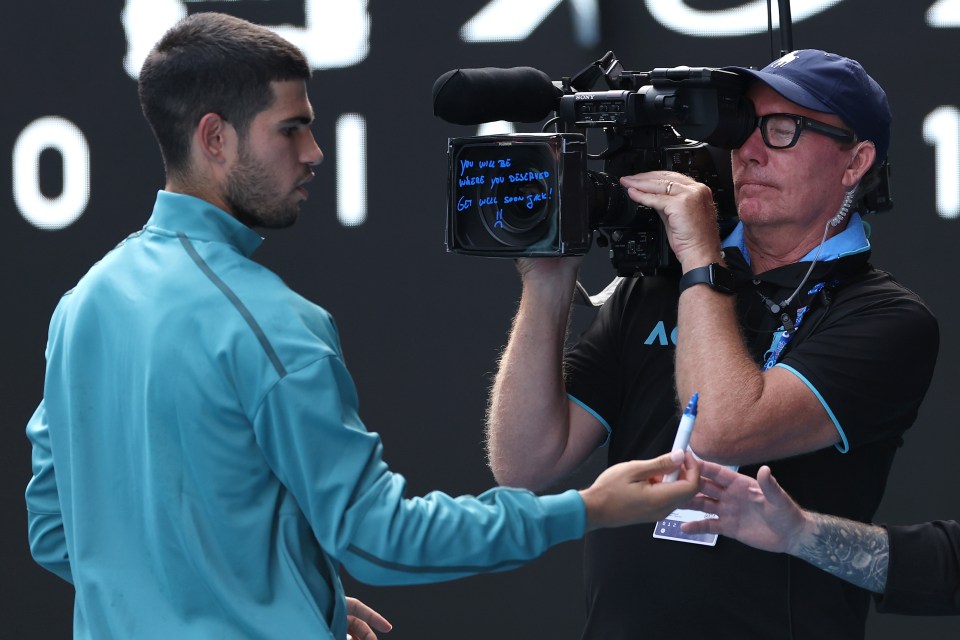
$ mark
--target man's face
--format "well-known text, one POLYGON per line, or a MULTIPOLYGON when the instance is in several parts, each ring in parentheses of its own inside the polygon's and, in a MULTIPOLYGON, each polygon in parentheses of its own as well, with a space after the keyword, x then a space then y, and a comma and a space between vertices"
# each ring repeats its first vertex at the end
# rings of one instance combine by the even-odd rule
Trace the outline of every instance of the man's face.
MULTIPOLYGON (((842 201, 845 188, 841 181, 845 169, 849 166, 852 154, 835 140, 809 130, 803 130, 794 148, 772 149, 765 146, 760 130, 756 129, 742 146, 731 153, 736 201, 741 221, 753 227, 770 226, 795 227, 799 234, 814 228, 822 229, 826 220, 835 215, 842 201)), ((755 82, 746 94, 753 101, 758 116, 776 113, 785 113, 806 116, 837 127, 846 128, 838 116, 806 109, 787 100, 761 82, 755 82)))
POLYGON ((254 117, 245 136, 240 139, 237 158, 226 179, 223 198, 230 209, 239 220, 252 227, 281 228, 292 225, 298 216, 300 205, 308 196, 305 184, 313 178, 312 166, 320 162, 323 156, 309 127, 313 119, 313 112, 307 96, 305 82, 296 80, 270 83, 276 97, 271 106, 254 117))

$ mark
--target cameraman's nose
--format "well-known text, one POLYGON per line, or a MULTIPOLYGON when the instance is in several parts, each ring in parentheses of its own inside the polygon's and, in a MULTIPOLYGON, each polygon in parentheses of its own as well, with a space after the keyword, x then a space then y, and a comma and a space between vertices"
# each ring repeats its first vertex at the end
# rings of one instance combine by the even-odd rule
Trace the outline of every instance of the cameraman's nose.
POLYGON ((766 155, 767 147, 763 141, 761 132, 759 127, 756 127, 740 147, 733 150, 733 154, 744 161, 751 160, 761 161, 766 155))

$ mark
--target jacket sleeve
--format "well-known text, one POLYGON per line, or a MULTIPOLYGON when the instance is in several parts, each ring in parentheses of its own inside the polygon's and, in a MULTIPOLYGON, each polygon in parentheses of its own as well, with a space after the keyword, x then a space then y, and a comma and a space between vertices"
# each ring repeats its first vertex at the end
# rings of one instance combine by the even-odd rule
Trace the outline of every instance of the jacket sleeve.
POLYGON ((42 401, 27 425, 26 434, 32 445, 32 466, 33 476, 28 484, 25 495, 28 517, 28 536, 31 553, 37 563, 68 582, 73 583, 57 486, 44 403, 42 401))
POLYGON ((541 555, 549 546, 583 536, 586 510, 576 490, 545 498, 518 489, 493 489, 479 496, 450 497, 437 491, 418 498, 406 498, 404 477, 390 471, 382 457, 382 445, 379 436, 366 430, 359 417, 355 387, 341 359, 332 354, 295 371, 288 371, 265 398, 254 419, 257 438, 273 471, 296 499, 322 548, 359 580, 374 584, 413 584, 452 579, 481 572, 510 569, 541 555))
POLYGON ((922 615, 943 615, 960 614, 960 523, 953 521, 935 521, 922 524, 906 526, 885 526, 889 536, 889 560, 887 584, 884 593, 876 596, 877 610, 883 613, 892 613, 922 615))

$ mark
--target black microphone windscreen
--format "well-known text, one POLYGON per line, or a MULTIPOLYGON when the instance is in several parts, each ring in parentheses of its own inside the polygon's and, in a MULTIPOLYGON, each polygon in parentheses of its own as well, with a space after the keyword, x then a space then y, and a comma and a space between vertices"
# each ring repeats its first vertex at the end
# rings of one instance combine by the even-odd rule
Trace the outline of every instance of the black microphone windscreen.
POLYGON ((456 69, 447 72, 438 78, 433 87, 434 114, 444 120, 454 124, 471 125, 502 120, 513 122, 538 122, 556 108, 556 103, 562 93, 544 72, 530 67, 498 68, 489 67, 473 69, 456 69))

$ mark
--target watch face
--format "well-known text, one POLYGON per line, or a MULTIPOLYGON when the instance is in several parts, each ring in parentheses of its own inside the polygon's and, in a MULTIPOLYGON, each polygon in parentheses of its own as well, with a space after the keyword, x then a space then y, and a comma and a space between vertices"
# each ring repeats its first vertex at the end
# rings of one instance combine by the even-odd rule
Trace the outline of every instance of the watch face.
POLYGON ((712 284, 713 288, 726 293, 734 293, 735 289, 735 279, 733 273, 729 269, 713 263, 712 268, 712 284))

